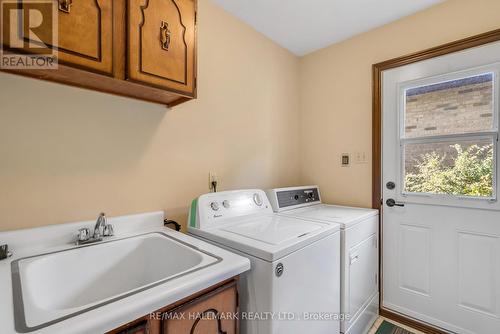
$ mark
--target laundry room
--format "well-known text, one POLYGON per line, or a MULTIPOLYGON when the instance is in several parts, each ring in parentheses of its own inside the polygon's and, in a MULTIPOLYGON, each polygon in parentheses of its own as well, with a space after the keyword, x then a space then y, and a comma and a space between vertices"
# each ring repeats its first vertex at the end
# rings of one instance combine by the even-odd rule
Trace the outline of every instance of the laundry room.
POLYGON ((81 0, 4 0, 0 1, 0 297, 0 333, 67 334, 424 334, 500 334, 500 174, 499 153, 500 91, 500 1, 496 0, 81 0))

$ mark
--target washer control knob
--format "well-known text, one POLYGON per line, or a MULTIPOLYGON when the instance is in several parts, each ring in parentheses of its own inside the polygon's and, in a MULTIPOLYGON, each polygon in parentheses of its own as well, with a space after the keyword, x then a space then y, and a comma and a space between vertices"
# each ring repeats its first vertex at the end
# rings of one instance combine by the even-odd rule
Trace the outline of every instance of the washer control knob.
POLYGON ((261 206, 263 203, 263 201, 261 197, 258 193, 254 193, 253 198, 254 201, 257 206, 261 206))
POLYGON ((212 209, 212 210, 217 211, 219 210, 219 204, 216 202, 211 202, 210 205, 212 209))
POLYGON ((227 209, 230 207, 230 202, 228 200, 224 200, 222 203, 223 207, 227 209))

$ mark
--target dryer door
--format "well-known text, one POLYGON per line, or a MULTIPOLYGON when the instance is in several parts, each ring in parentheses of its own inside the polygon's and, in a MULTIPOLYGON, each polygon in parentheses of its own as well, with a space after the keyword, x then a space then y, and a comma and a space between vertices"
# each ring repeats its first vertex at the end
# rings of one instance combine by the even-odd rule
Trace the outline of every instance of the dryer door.
POLYGON ((356 318, 362 309, 371 299, 378 289, 378 262, 377 235, 375 233, 349 250, 349 285, 349 304, 348 308, 351 321, 356 318))

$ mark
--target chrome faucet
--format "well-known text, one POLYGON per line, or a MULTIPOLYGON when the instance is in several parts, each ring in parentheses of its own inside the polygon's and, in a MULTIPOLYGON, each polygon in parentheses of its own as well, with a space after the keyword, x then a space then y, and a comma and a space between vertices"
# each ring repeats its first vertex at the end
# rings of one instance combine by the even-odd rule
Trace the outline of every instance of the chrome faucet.
POLYGON ((107 219, 105 213, 100 213, 95 224, 93 233, 94 234, 90 235, 90 228, 81 228, 78 230, 78 234, 76 242, 76 245, 80 245, 90 243, 101 241, 103 240, 103 237, 109 237, 114 235, 113 225, 107 223, 107 219))
POLYGON ((105 213, 100 213, 100 214, 97 219, 94 229, 93 235, 95 238, 99 238, 100 236, 104 234, 104 230, 106 225, 107 225, 107 219, 105 213))

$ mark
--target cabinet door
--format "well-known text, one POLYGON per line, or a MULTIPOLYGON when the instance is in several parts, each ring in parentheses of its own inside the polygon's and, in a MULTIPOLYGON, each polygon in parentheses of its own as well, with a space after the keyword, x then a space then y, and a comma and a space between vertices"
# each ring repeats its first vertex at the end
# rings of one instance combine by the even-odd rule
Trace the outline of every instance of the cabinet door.
POLYGON ((118 5, 115 0, 82 0, 76 1, 62 0, 58 0, 59 39, 58 56, 62 62, 92 69, 109 74, 112 74, 113 44, 113 7, 118 5))
POLYGON ((145 321, 140 322, 122 330, 115 334, 147 334, 149 333, 148 328, 148 324, 147 320, 143 320, 145 321))
MULTIPOLYGON (((119 5, 112 0, 53 0, 52 5, 41 7, 32 1, 25 1, 18 2, 17 7, 24 16, 23 23, 23 34, 17 37, 22 39, 21 45, 17 41, 15 46, 10 39, 4 38, 4 45, 13 52, 46 53, 47 48, 52 50, 61 64, 79 67, 106 74, 112 74, 113 26, 113 7, 119 5), (57 14, 57 36, 53 39, 52 29, 54 25, 41 24, 38 28, 31 28, 34 24, 30 15, 36 11, 40 11, 42 20, 52 17, 51 12, 57 14)), ((4 29, 13 29, 6 27, 7 23, 4 21, 4 29)))
POLYGON ((149 315, 133 322, 120 327, 109 332, 106 334, 160 334, 161 330, 160 326, 161 324, 159 319, 151 319, 149 315))
POLYGON ((195 54, 196 32, 196 5, 195 0, 128 0, 128 58, 127 75, 129 80, 135 81, 177 92, 187 96, 195 97, 196 63, 195 54))
POLYGON ((163 334, 236 334, 238 331, 238 323, 235 315, 238 310, 237 301, 237 292, 236 283, 234 282, 229 284, 180 306, 164 314, 163 329, 163 334))

